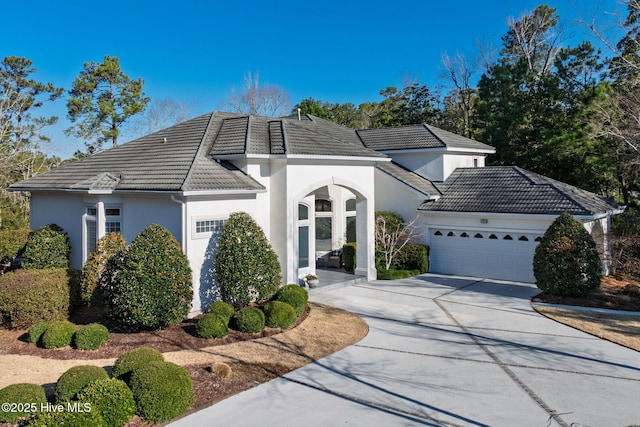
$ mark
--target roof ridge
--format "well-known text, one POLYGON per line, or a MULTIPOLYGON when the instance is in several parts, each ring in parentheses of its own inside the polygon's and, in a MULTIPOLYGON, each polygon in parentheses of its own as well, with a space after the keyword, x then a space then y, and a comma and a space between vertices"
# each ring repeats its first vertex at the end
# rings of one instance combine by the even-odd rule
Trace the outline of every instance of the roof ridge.
POLYGON ((244 152, 245 154, 249 154, 248 152, 251 141, 251 134, 252 114, 249 114, 247 117, 246 138, 245 136, 244 152))
POLYGON ((586 191, 579 188, 570 184, 562 183, 561 182, 548 177, 537 173, 532 171, 525 170, 517 166, 512 166, 517 172, 524 176, 534 185, 542 185, 547 186, 550 188, 566 200, 583 210, 594 213, 593 211, 585 206, 585 205, 569 195, 566 191, 564 191, 558 187, 557 182, 572 189, 574 188, 581 191, 586 191), (539 178, 540 182, 536 182, 526 173, 532 174, 539 178))
MULTIPOLYGON (((202 135, 198 149, 195 154, 192 160, 187 173, 180 187, 183 190, 191 178, 192 174, 195 169, 196 162, 199 160, 202 153, 206 138, 211 128, 214 121, 214 117, 217 115, 215 111, 210 114, 206 128, 202 135)), ((209 151, 208 146, 206 151, 209 151)))
POLYGON ((447 147, 448 147, 445 141, 435 132, 431 129, 431 126, 426 123, 421 123, 422 127, 425 129, 439 141, 442 146, 447 147))

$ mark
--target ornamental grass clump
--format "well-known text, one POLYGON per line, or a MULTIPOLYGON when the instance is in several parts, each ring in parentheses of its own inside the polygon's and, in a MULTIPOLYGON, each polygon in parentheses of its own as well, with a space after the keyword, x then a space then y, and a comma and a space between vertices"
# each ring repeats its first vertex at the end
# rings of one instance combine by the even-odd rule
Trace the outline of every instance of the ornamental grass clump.
POLYGON ((265 315, 263 311, 258 308, 249 306, 250 307, 244 307, 237 312, 234 317, 234 323, 237 330, 248 333, 259 333, 264 329, 265 323, 265 315))
POLYGON ((216 279, 220 286, 222 300, 231 304, 236 307, 243 307, 253 303, 262 303, 268 301, 276 292, 281 282, 281 267, 277 256, 268 241, 263 231, 248 213, 241 212, 231 214, 224 227, 219 241, 215 267, 216 271, 216 279))
POLYGON ((296 321, 296 314, 294 308, 290 305, 284 302, 278 301, 270 301, 264 305, 263 309, 265 316, 265 323, 268 327, 285 329, 291 326, 296 321))
MULTIPOLYGON (((108 378, 95 381, 88 385, 79 392, 77 396, 77 401, 85 405, 90 405, 91 411, 99 414, 103 421, 105 427, 118 427, 122 426, 126 423, 135 415, 136 403, 132 392, 125 382, 114 378, 108 378)), ((173 402, 167 401, 169 407, 173 402)))
POLYGON ((115 362, 112 372, 112 377, 115 378, 120 379, 128 383, 132 372, 139 367, 155 361, 164 361, 164 357, 161 352, 155 349, 146 347, 142 347, 128 351, 121 355, 115 362))
POLYGON ((42 343, 43 347, 49 349, 66 347, 72 345, 73 337, 76 331, 76 325, 68 321, 59 321, 57 322, 51 322, 42 336, 42 343))
POLYGON ((189 407, 195 403, 195 396, 192 381, 186 369, 170 362, 156 361, 140 367, 132 373, 130 384, 136 403, 136 413, 147 420, 158 423, 172 419, 184 413, 189 407))
POLYGON ((549 227, 545 233, 535 251, 533 263, 534 274, 538 288, 551 295, 564 296, 584 296, 599 288, 602 276, 602 264, 594 240, 581 223, 567 213, 562 213, 549 227))
POLYGON ((40 385, 27 383, 20 383, 10 385, 0 390, 0 402, 4 404, 15 405, 15 407, 8 406, 9 411, 0 410, 0 423, 10 423, 15 424, 21 419, 32 415, 40 410, 42 404, 46 404, 47 400, 44 388, 40 385))
POLYGON ((75 333, 74 339, 76 348, 80 350, 93 350, 97 349, 106 343, 109 338, 109 331, 104 325, 97 323, 92 323, 83 327, 75 333))
POLYGON ((196 325, 196 332, 199 337, 208 339, 224 337, 228 334, 228 320, 221 317, 217 314, 213 313, 206 313, 200 317, 196 325))
POLYGON ((156 329, 180 323, 189 313, 193 296, 191 271, 187 257, 182 251, 180 245, 166 228, 153 224, 138 234, 124 254, 121 266, 115 278, 115 284, 111 296, 111 306, 113 317, 123 326, 131 330, 156 329))
POLYGON ((82 389, 95 381, 109 378, 107 372, 102 367, 91 365, 79 365, 71 368, 64 372, 57 381, 54 394, 55 402, 61 403, 73 400, 82 389))
POLYGON ((294 308, 296 316, 300 316, 304 311, 308 302, 308 291, 302 287, 295 284, 289 284, 280 288, 274 296, 272 300, 284 302, 290 305, 294 308))

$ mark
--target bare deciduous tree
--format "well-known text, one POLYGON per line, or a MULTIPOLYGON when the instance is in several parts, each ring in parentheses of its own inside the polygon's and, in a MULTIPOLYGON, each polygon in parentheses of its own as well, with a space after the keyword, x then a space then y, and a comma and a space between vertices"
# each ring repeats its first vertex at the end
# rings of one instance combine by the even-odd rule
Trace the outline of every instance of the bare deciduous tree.
POLYGON ((178 102, 170 98, 163 98, 165 99, 152 100, 148 105, 143 115, 133 123, 130 132, 133 137, 138 137, 153 133, 182 122, 190 118, 191 112, 195 108, 195 103, 187 104, 183 102, 178 102))
POLYGON ((251 73, 249 72, 245 74, 241 92, 236 92, 235 88, 232 88, 231 93, 227 100, 227 104, 234 112, 272 117, 276 117, 285 114, 289 108, 289 96, 280 85, 271 84, 259 85, 259 73, 251 73))
POLYGON ((387 215, 379 215, 376 218, 375 231, 376 250, 383 254, 384 261, 386 270, 389 270, 393 262, 404 246, 420 235, 417 231, 416 223, 415 219, 407 223, 396 223, 388 220, 387 215))

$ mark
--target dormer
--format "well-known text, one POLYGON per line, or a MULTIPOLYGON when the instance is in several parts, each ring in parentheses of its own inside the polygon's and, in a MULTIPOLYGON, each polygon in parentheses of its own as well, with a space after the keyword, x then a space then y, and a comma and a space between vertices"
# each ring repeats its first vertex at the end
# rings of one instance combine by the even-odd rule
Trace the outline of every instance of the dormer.
POLYGON ((465 167, 484 167, 486 156, 495 153, 495 148, 468 138, 425 124, 378 129, 357 130, 358 135, 366 147, 388 155, 397 163, 425 178, 437 182, 443 182, 456 168, 465 167))

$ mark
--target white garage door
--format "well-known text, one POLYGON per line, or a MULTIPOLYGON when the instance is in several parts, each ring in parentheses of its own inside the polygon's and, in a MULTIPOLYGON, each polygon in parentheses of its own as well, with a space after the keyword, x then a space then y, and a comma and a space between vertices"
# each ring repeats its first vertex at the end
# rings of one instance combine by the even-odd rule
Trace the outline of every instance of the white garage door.
POLYGON ((535 248, 542 236, 541 234, 521 233, 515 233, 510 231, 446 229, 430 229, 430 271, 436 273, 461 275, 535 283, 532 264, 535 248))

